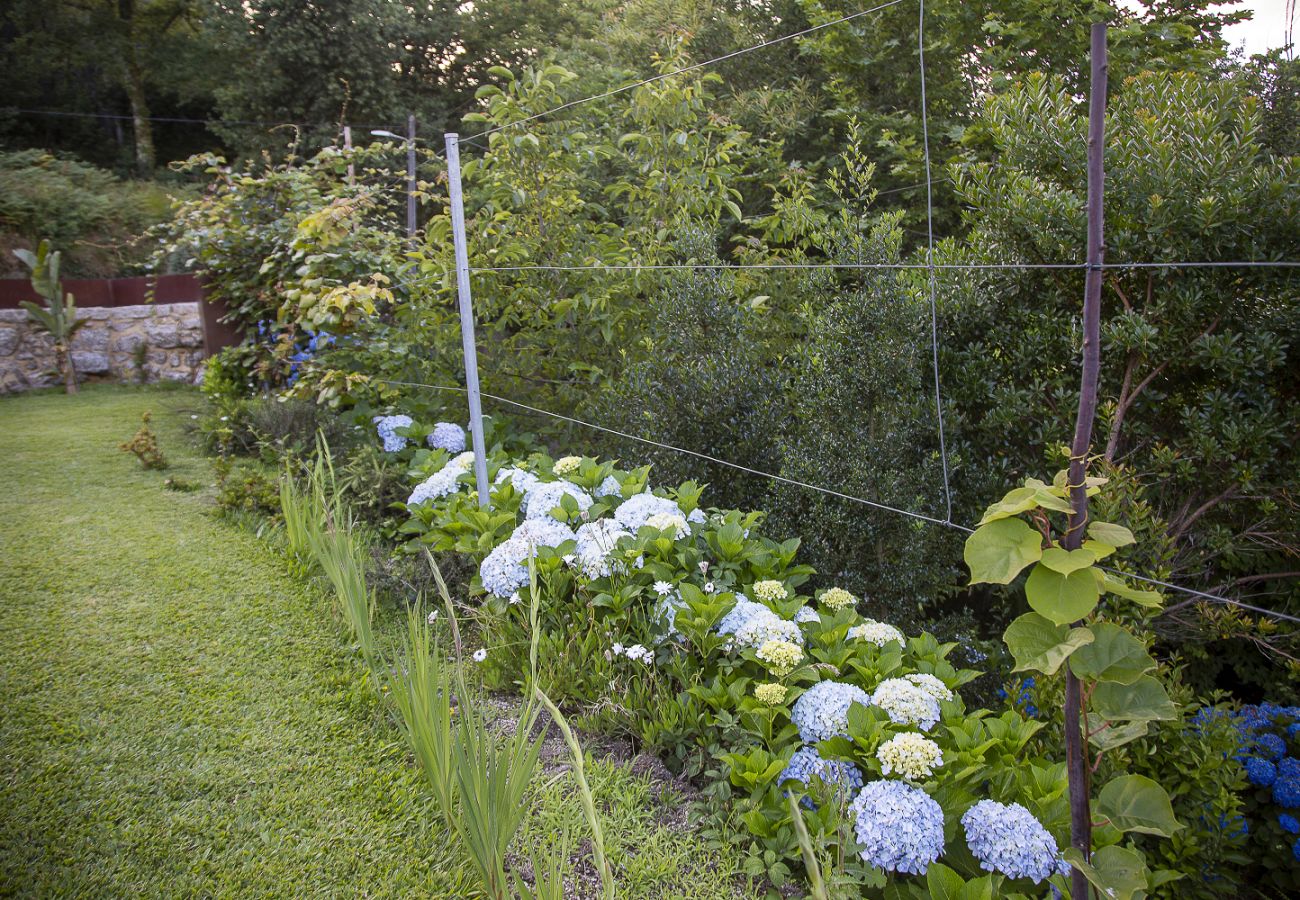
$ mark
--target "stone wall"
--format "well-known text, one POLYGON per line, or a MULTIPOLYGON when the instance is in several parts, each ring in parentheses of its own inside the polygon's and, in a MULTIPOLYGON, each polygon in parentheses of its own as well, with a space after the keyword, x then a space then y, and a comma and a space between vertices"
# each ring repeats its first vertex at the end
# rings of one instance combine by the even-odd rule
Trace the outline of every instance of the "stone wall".
MULTIPOLYGON (((136 347, 145 346, 144 372, 148 381, 169 380, 195 382, 204 359, 202 318, 198 302, 110 307, 77 308, 77 317, 87 320, 74 337, 71 353, 80 378, 105 378, 122 381, 137 381, 136 347)), ((31 326, 26 310, 0 309, 0 394, 59 384, 51 339, 31 326)))

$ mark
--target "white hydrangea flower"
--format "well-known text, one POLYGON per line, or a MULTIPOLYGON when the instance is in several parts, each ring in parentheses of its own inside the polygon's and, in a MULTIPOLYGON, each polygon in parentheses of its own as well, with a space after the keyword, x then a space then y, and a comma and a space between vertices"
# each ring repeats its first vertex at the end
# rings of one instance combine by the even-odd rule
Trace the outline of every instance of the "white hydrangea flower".
POLYGON ((599 519, 579 526, 576 533, 576 554, 580 568, 587 577, 593 579, 607 577, 626 565, 611 556, 621 538, 631 536, 630 532, 621 528, 614 519, 599 519))
POLYGON ((438 422, 427 437, 427 443, 431 449, 443 449, 452 453, 459 453, 466 450, 466 437, 465 430, 456 423, 438 422))
POLYGON ((906 638, 900 630, 889 624, 866 618, 863 623, 848 629, 847 638, 854 640, 864 640, 881 647, 892 641, 896 641, 901 644, 905 644, 906 638))
POLYGON ((907 680, 923 690, 937 701, 953 701, 954 693, 938 678, 932 674, 922 673, 916 673, 904 676, 907 680))
POLYGON ((515 490, 525 494, 541 483, 539 478, 534 474, 518 467, 505 467, 499 470, 494 480, 494 484, 499 485, 509 480, 515 490))
POLYGON ((919 781, 932 775, 935 768, 941 766, 943 762, 942 751, 934 741, 914 732, 907 732, 895 736, 880 746, 876 755, 882 766, 882 774, 888 775, 895 773, 911 781, 919 781))
POLYGON ((811 607, 805 605, 798 610, 793 617, 793 621, 799 624, 805 624, 819 620, 819 614, 811 607))
POLYGON ((753 584, 753 591, 758 600, 768 603, 774 603, 787 597, 788 591, 782 582, 775 580, 764 580, 753 584))
POLYGON ((762 644, 755 653, 757 657, 774 676, 783 677, 793 671, 804 658, 803 649, 798 645, 784 640, 769 639, 762 644))
POLYGON ((581 511, 587 511, 594 501, 588 493, 578 486, 566 481, 556 481, 547 483, 537 483, 526 495, 523 506, 526 519, 535 519, 543 517, 550 517, 554 509, 561 506, 562 498, 566 496, 572 497, 581 511))
POLYGON ((940 713, 938 702, 924 689, 903 678, 891 678, 881 682, 871 696, 871 703, 885 711, 891 720, 897 724, 920 727, 922 731, 928 731, 939 721, 940 713))

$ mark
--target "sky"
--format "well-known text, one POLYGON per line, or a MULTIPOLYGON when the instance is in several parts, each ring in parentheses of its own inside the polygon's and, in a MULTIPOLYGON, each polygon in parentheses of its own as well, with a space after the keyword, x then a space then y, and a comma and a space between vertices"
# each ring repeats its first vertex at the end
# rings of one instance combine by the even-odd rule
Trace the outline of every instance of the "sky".
POLYGON ((1225 31, 1225 37, 1234 48, 1244 42, 1247 55, 1261 52, 1284 45, 1289 5, 1288 0, 1247 0, 1235 8, 1253 10, 1253 20, 1232 26, 1225 31))

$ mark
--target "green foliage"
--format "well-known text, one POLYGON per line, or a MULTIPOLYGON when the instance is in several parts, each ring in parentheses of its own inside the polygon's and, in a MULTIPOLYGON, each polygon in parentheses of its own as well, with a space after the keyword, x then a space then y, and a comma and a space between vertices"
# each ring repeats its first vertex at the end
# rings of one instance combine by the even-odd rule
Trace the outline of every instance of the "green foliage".
MULTIPOLYGON (((1139 544, 1126 548, 1099 536, 1142 572, 1234 596, 1263 582, 1275 585, 1268 605, 1283 611, 1300 611, 1294 582, 1275 581, 1272 574, 1291 571, 1299 519, 1292 495, 1296 458, 1295 349, 1300 341, 1291 276, 1284 269, 1158 269, 1108 270, 1103 288, 1099 464, 1116 488, 1097 515, 1118 515, 1130 524, 1139 544)), ((1297 158, 1270 155, 1262 143, 1262 110, 1238 78, 1208 79, 1186 74, 1144 74, 1128 79, 1111 99, 1107 139, 1107 262, 1295 259, 1298 254, 1297 158)), ((975 463, 957 470, 958 497, 992 493, 996 483, 1022 478, 1048 460, 1065 461, 1057 441, 1073 421, 1078 378, 1076 321, 1083 273, 981 270, 940 278, 941 310, 949 332, 941 342, 944 386, 956 454, 975 463)), ((940 262, 1074 261, 1084 254, 1084 114, 1063 82, 1035 75, 989 99, 979 125, 997 152, 995 161, 952 167, 971 232, 939 250, 940 262)), ((1295 636, 1194 612, 1154 623, 1160 638, 1191 651, 1235 632, 1261 649, 1286 651, 1295 636)), ((1231 653, 1221 644, 1210 665, 1192 674, 1210 685, 1220 666, 1248 665, 1254 654, 1231 653)), ((1085 606, 1087 585, 1075 577, 1079 609, 1085 606)), ((1059 584, 1074 576, 1043 574, 1037 580, 1059 584)), ((1226 685, 1249 673, 1219 675, 1226 685)))
POLYGON ((147 230, 169 218, 172 198, 179 188, 146 182, 122 181, 108 172, 67 157, 37 150, 0 153, 0 250, 32 245, 46 240, 65 249, 65 275, 76 277, 103 277, 134 273, 144 266, 152 251, 140 240, 147 230))
MULTIPOLYGON (((987 508, 980 525, 965 543, 972 582, 1011 583, 1028 567, 1024 590, 1030 611, 1009 625, 1003 637, 1016 660, 1016 671, 1032 671, 1054 678, 1066 664, 1077 679, 1085 708, 1081 723, 1063 722, 1066 729, 1083 727, 1083 737, 1097 754, 1095 768, 1103 756, 1147 735, 1151 723, 1178 719, 1180 713, 1162 682, 1148 673, 1158 668, 1144 641, 1127 627, 1130 623, 1145 624, 1161 602, 1160 595, 1131 588, 1122 577, 1099 569, 1096 563, 1117 551, 1103 537, 1125 545, 1134 539, 1125 526, 1089 519, 1082 548, 1065 549, 1066 522, 1058 520, 1073 513, 1067 475, 1063 470, 1050 484, 1031 478, 987 508), (1032 549, 1014 521, 1038 539, 1032 549)), ((1091 808, 1099 846, 1086 855, 1071 847, 1066 858, 1102 891, 1125 897, 1181 875, 1150 870, 1142 854, 1116 844, 1123 834, 1146 834, 1169 838, 1184 826, 1175 817, 1169 792, 1158 782, 1142 774, 1118 774, 1103 785, 1091 808)), ((1082 487, 1088 496, 1100 493, 1107 479, 1085 477, 1082 487)))

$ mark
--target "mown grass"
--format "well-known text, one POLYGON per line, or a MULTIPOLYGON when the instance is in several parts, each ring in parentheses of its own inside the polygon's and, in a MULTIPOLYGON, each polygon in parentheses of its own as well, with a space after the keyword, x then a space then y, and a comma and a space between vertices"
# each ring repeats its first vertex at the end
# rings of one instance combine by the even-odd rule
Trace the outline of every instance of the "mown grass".
MULTIPOLYGON (((211 492, 183 493, 164 489, 166 477, 210 484, 210 467, 192 449, 183 429, 201 402, 193 391, 99 387, 70 398, 52 393, 0 399, 0 457, 7 469, 0 509, 0 894, 34 896, 471 896, 466 865, 432 824, 437 821, 397 728, 375 694, 321 591, 288 575, 284 561, 259 538, 212 515, 211 492), (147 408, 172 467, 164 472, 146 472, 116 446, 132 435, 147 408)), ((588 772, 604 821, 622 897, 735 897, 735 859, 703 851, 692 833, 660 825, 655 806, 657 788, 620 765, 598 763, 588 772)), ((574 788, 563 774, 537 791, 523 839, 544 844, 564 829, 580 840, 582 813, 574 788)), ((376 627, 397 627, 400 616, 384 616, 376 627)))

